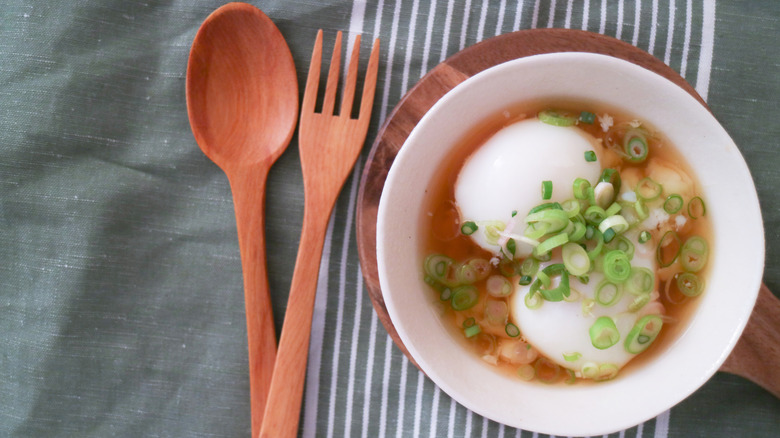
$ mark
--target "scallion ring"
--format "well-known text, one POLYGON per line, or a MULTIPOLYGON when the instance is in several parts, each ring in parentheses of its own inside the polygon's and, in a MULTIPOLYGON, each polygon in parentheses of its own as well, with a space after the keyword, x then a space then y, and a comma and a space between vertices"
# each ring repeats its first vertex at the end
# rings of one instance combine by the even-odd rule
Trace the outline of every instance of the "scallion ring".
POLYGON ((656 251, 656 257, 657 261, 661 267, 667 267, 674 263, 678 256, 681 250, 681 242, 678 234, 674 231, 670 230, 665 233, 658 244, 656 251))
POLYGON ((466 310, 474 306, 478 302, 479 296, 478 290, 474 286, 466 285, 455 288, 451 299, 451 306, 454 310, 459 311, 466 310))
POLYGON ((492 275, 487 278, 486 285, 486 289, 489 295, 496 297, 506 297, 512 294, 514 290, 509 280, 505 277, 501 275, 492 275))
POLYGON ((506 334, 511 337, 517 337, 520 335, 520 331, 518 327, 514 324, 510 322, 506 324, 505 329, 506 334))
POLYGON ((561 233, 554 236, 552 236, 540 243, 534 250, 534 255, 538 256, 542 255, 547 254, 553 249, 563 245, 569 242, 569 236, 565 233, 561 233))
POLYGON ((531 286, 530 292, 539 292, 545 300, 553 302, 563 301, 564 297, 568 297, 570 293, 569 282, 569 275, 565 268, 565 264, 553 264, 547 266, 537 274, 537 279, 531 286), (540 278, 539 278, 542 273, 549 279, 554 276, 559 277, 560 281, 557 287, 549 288, 552 283, 551 281, 545 286, 540 278))
POLYGON ((633 354, 638 354, 648 348, 658 335, 663 325, 663 319, 658 315, 647 315, 639 319, 639 320, 628 334, 624 342, 624 347, 627 352, 633 354))
POLYGON ((688 206, 688 216, 692 219, 696 219, 706 214, 706 207, 704 202, 702 198, 698 196, 696 196, 689 201, 688 206))
POLYGON ((557 110, 548 109, 539 112, 538 115, 539 120, 547 124, 560 127, 566 127, 574 125, 576 123, 577 119, 574 117, 557 110))
POLYGON ((610 280, 604 280, 597 286, 594 298, 597 303, 605 307, 610 307, 618 302, 622 295, 622 289, 620 285, 609 281, 610 280))
POLYGON ((625 284, 628 291, 634 295, 639 295, 650 294, 653 290, 655 286, 655 276, 654 272, 647 268, 643 267, 632 267, 630 276, 629 277, 625 284))
POLYGON ((657 199, 661 194, 663 190, 662 185, 656 182, 648 177, 646 177, 639 181, 635 190, 639 198, 646 201, 657 199))
POLYGON ((612 229, 616 234, 620 234, 624 232, 629 228, 629 224, 623 216, 617 214, 606 217, 598 224, 599 229, 602 233, 606 233, 607 230, 612 229))
POLYGON ((682 246, 680 254, 680 260, 684 270, 691 272, 697 272, 704 268, 707 262, 709 251, 708 245, 706 240, 699 236, 690 236, 682 246))
POLYGON ((562 260, 568 272, 572 275, 578 276, 586 274, 590 270, 591 262, 586 250, 577 243, 570 242, 563 245, 562 250, 562 260))
POLYGON ((623 283, 628 279, 631 273, 631 266, 630 261, 626 253, 620 250, 610 250, 604 256, 603 263, 603 273, 608 280, 614 283, 623 283))
POLYGON ((542 198, 543 200, 547 200, 551 199, 553 191, 553 185, 552 181, 548 180, 546 180, 542 182, 541 189, 542 198))
POLYGON ((465 221, 461 226, 461 232, 463 235, 467 235, 467 236, 472 234, 478 230, 478 228, 477 224, 473 221, 465 221))
POLYGON ((683 200, 681 196, 677 194, 673 194, 668 196, 664 203, 663 207, 665 212, 669 214, 674 214, 680 211, 683 205, 683 200))
POLYGON ((587 200, 587 189, 591 188, 591 184, 586 180, 582 178, 576 178, 573 184, 573 193, 576 199, 583 200, 587 200))
POLYGON ((590 328, 589 333, 592 345, 596 348, 602 350, 609 348, 618 343, 620 339, 620 335, 612 318, 606 316, 598 317, 590 328))
POLYGON ((678 273, 676 277, 677 286, 681 293, 689 297, 694 297, 699 295, 703 290, 703 283, 699 276, 690 272, 678 273))
POLYGON ((624 138, 624 151, 628 160, 634 163, 639 163, 645 161, 648 155, 648 143, 644 134, 639 130, 628 130, 624 138))

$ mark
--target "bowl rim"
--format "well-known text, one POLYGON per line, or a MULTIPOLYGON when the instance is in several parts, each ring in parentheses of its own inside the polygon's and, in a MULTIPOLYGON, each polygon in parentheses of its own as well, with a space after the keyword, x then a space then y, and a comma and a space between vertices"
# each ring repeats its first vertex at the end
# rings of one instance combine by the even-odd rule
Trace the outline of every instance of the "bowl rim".
MULTIPOLYGON (((377 263, 380 286, 387 310, 400 338, 411 356, 434 383, 459 403, 483 416, 513 426, 558 435, 594 435, 613 432, 630 427, 654 417, 681 401, 701 386, 716 372, 736 343, 746 324, 758 293, 763 271, 764 249, 763 225, 755 187, 746 164, 734 142, 705 106, 688 93, 666 78, 632 63, 606 55, 583 52, 562 52, 557 53, 534 55, 509 61, 487 69, 471 77, 451 90, 432 106, 412 131, 397 155, 387 177, 380 201, 377 216, 377 263), (396 235, 390 241, 385 238, 386 228, 390 220, 388 203, 397 187, 398 170, 407 160, 416 143, 429 124, 435 124, 442 110, 460 98, 477 84, 490 82, 503 75, 551 64, 560 65, 597 65, 604 68, 614 68, 666 89, 697 112, 714 124, 714 136, 740 157, 733 163, 739 173, 748 178, 751 191, 746 202, 754 205, 757 214, 751 225, 759 224, 749 237, 757 247, 753 259, 760 260, 753 269, 748 281, 742 283, 747 291, 739 309, 739 315, 729 328, 730 336, 720 343, 713 360, 697 371, 693 380, 670 396, 665 396, 651 408, 609 424, 594 424, 558 426, 525 418, 514 420, 503 413, 498 415, 467 397, 453 382, 452 376, 432 367, 427 353, 420 350, 414 339, 404 325, 400 303, 396 301, 389 278, 392 274, 386 261, 399 244, 396 235)), ((609 386, 621 380, 616 380, 601 385, 609 386)))

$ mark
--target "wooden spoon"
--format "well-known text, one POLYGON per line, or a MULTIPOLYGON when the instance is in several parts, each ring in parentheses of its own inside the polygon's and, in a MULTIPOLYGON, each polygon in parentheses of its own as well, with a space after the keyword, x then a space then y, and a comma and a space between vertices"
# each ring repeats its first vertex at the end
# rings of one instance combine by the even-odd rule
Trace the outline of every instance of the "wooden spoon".
POLYGON ((249 351, 252 434, 258 436, 276 355, 276 340, 267 278, 264 239, 264 216, 265 186, 269 169, 288 145, 295 129, 298 110, 298 83, 292 55, 280 31, 265 14, 253 6, 242 3, 229 3, 219 8, 206 18, 196 35, 192 45, 187 69, 186 86, 187 109, 193 134, 202 151, 226 173, 233 193, 243 274, 249 351))

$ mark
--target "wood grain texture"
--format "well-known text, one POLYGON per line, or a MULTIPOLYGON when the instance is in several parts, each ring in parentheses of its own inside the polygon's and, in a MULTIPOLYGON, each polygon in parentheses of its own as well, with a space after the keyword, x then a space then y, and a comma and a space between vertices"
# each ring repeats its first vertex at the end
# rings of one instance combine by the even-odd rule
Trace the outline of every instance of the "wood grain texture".
MULTIPOLYGON (((299 145, 304 183, 304 209, 303 228, 275 366, 260 436, 267 438, 293 437, 297 435, 305 377, 310 336, 320 262, 329 218, 341 189, 362 149, 368 129, 375 90, 378 68, 379 41, 375 40, 366 73, 358 118, 352 120, 350 111, 343 111, 337 115, 332 114, 338 85, 342 33, 337 34, 323 101, 322 113, 315 113, 315 102, 317 97, 322 51, 322 31, 318 31, 301 110, 299 145)), ((356 88, 360 40, 357 36, 348 67, 341 108, 351 108, 356 88)))
MULTIPOLYGON (((641 49, 611 37, 579 30, 557 29, 535 29, 520 31, 491 38, 455 54, 433 69, 408 91, 388 117, 380 130, 371 150, 363 173, 358 195, 357 221, 357 239, 360 262, 369 296, 380 320, 396 344, 412 363, 416 364, 401 341, 387 312, 380 288, 376 260, 376 223, 378 206, 385 179, 395 157, 412 130, 427 111, 445 94, 461 82, 486 69, 505 62, 523 57, 555 52, 587 52, 607 55, 629 61, 665 77, 685 90, 706 107, 706 103, 690 84, 669 66, 641 49)), ((780 301, 764 285, 754 314, 732 356, 722 370, 741 375, 758 383, 776 394, 780 380, 770 372, 780 368, 780 356, 776 351, 780 343, 780 327, 776 321, 780 320, 780 301)))
POLYGON ((295 129, 298 110, 298 89, 295 68, 291 53, 281 33, 265 14, 253 6, 243 3, 230 3, 215 10, 202 24, 193 41, 187 68, 186 91, 188 114, 194 137, 204 153, 226 173, 233 195, 242 268, 247 326, 251 417, 253 436, 259 434, 276 355, 276 339, 267 277, 264 228, 265 187, 269 169, 288 145, 295 129))

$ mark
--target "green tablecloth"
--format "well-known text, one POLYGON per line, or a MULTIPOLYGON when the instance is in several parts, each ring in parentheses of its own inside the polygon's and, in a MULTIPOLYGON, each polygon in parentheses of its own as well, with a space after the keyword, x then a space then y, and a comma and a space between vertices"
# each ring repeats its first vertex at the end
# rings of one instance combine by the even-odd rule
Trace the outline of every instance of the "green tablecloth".
MULTIPOLYGON (((202 20, 223 2, 213 1, 67 0, 9 1, 0 10, 0 437, 179 437, 248 436, 250 431, 246 339, 241 272, 231 196, 225 175, 201 153, 190 132, 183 93, 189 47, 202 20)), ((362 281, 354 233, 358 176, 379 126, 404 93, 430 68, 460 49, 500 33, 536 27, 572 27, 609 34, 636 45, 668 63, 694 85, 739 145, 757 182, 768 240, 765 281, 773 291, 780 291, 780 178, 776 168, 780 162, 780 73, 780 1, 639 0, 633 1, 404 0, 356 1, 280 0, 253 2, 275 21, 287 38, 303 84, 316 29, 324 28, 329 43, 337 30, 380 37, 383 43, 377 99, 366 147, 332 217, 322 265, 301 428, 302 436, 406 437, 411 436, 533 436, 483 419, 450 400, 404 358, 377 320, 362 281)), ((710 382, 671 411, 614 437, 777 437, 780 433, 780 401, 748 381, 719 372, 710 382)), ((277 331, 281 328, 301 225, 303 197, 296 138, 269 175, 266 227, 270 277, 277 331)))

